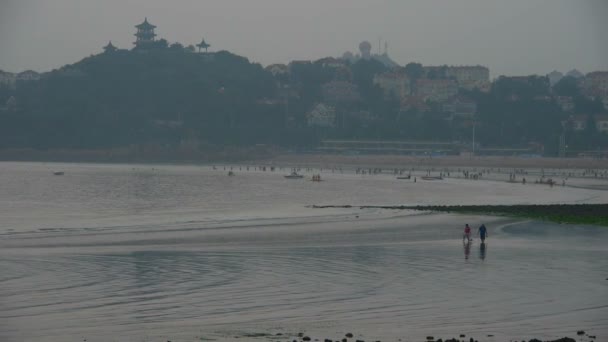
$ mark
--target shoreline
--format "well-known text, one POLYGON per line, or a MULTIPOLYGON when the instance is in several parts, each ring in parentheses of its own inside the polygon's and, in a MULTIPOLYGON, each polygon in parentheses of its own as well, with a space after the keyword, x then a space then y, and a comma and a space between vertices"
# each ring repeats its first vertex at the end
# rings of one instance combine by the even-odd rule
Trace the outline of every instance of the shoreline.
POLYGON ((270 163, 292 165, 296 166, 301 165, 325 167, 339 166, 366 167, 399 168, 406 166, 410 166, 418 168, 480 168, 544 168, 567 169, 608 169, 608 159, 578 158, 564 158, 542 157, 535 158, 490 156, 478 156, 472 157, 454 156, 431 157, 396 155, 357 155, 353 156, 324 154, 282 154, 265 161, 270 163))
POLYGON ((47 150, 25 149, 0 149, 0 162, 51 162, 64 163, 137 164, 205 165, 212 164, 241 164, 282 165, 289 167, 316 167, 329 168, 333 167, 394 168, 412 167, 419 168, 529 168, 572 169, 608 169, 608 159, 537 157, 533 158, 512 156, 447 156, 435 157, 396 155, 360 155, 289 153, 280 148, 265 146, 220 149, 216 148, 197 150, 140 149, 132 147, 101 150, 81 150, 63 149, 47 150))

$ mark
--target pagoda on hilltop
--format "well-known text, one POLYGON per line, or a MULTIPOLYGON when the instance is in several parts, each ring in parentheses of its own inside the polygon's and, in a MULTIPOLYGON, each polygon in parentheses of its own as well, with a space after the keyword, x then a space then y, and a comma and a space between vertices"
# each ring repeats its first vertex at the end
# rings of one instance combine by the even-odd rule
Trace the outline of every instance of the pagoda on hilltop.
POLYGON ((154 31, 156 27, 148 22, 146 17, 144 22, 138 25, 136 25, 137 31, 135 35, 137 38, 134 44, 137 48, 144 48, 148 47, 154 43, 156 35, 154 31))
POLYGON ((198 47, 198 51, 201 52, 201 49, 204 49, 206 54, 208 51, 208 49, 211 45, 206 42, 204 38, 203 37, 202 42, 196 45, 198 47))
POLYGON ((110 40, 109 43, 105 46, 103 48, 104 52, 107 53, 111 53, 116 51, 117 49, 112 43, 110 40))

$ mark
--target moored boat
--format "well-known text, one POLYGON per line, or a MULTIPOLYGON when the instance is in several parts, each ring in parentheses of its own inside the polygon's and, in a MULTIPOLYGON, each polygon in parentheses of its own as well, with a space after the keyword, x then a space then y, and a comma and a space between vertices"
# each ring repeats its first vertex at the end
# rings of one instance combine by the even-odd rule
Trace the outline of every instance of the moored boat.
POLYGON ((304 176, 299 174, 295 171, 294 171, 289 175, 285 175, 284 177, 288 179, 300 179, 304 177, 304 176))

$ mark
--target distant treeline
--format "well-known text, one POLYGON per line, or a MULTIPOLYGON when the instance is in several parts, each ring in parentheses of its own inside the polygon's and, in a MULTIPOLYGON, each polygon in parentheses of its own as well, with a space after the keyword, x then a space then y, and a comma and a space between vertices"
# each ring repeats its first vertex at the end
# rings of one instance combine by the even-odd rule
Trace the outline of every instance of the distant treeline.
MULTIPOLYGON (((178 149, 184 146, 217 145, 250 146, 260 144, 299 148, 315 147, 321 139, 353 139, 471 141, 471 125, 456 123, 437 106, 429 105, 432 110, 422 113, 412 110, 402 112, 400 101, 395 97, 387 96, 373 82, 374 75, 388 71, 386 66, 376 60, 361 60, 349 65, 348 76, 319 62, 293 66, 289 76, 272 74, 260 65, 226 51, 210 54, 193 52, 178 45, 148 51, 122 50, 95 55, 45 74, 39 81, 21 82, 15 87, 0 87, 0 108, 12 97, 17 100, 0 111, 0 148, 69 149, 103 149, 133 146, 159 146, 178 149), (333 103, 339 116, 351 112, 369 112, 369 120, 346 120, 331 128, 308 127, 306 114, 317 104, 324 101, 322 87, 330 81, 345 79, 353 83, 360 95, 356 102, 333 103)), ((561 125, 569 116, 553 101, 538 101, 539 97, 555 94, 573 96, 577 112, 595 114, 605 112, 601 102, 589 100, 580 94, 575 84, 566 77, 552 90, 542 77, 531 77, 530 82, 520 83, 501 77, 493 85, 490 92, 466 91, 461 94, 477 102, 477 143, 488 146, 525 146, 532 142, 542 145, 546 155, 557 155, 560 134, 566 129, 569 148, 582 150, 608 146, 608 137, 596 131, 593 125, 580 132, 561 125)), ((415 74, 418 68, 413 64, 405 68, 415 74)))

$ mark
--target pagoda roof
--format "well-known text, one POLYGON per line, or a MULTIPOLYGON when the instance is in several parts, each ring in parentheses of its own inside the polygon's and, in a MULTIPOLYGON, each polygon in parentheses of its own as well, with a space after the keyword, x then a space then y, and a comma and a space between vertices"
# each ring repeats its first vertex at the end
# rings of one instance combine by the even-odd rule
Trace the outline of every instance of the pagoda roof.
POLYGON ((156 28, 156 26, 151 24, 147 21, 147 17, 146 17, 143 23, 140 24, 135 26, 136 28, 141 29, 152 29, 156 28))
POLYGON ((106 50, 113 50, 117 49, 112 43, 110 40, 109 43, 103 48, 106 50))
POLYGON ((203 38, 201 42, 202 43, 200 43, 196 45, 197 47, 206 48, 210 47, 211 45, 207 43, 203 38))

